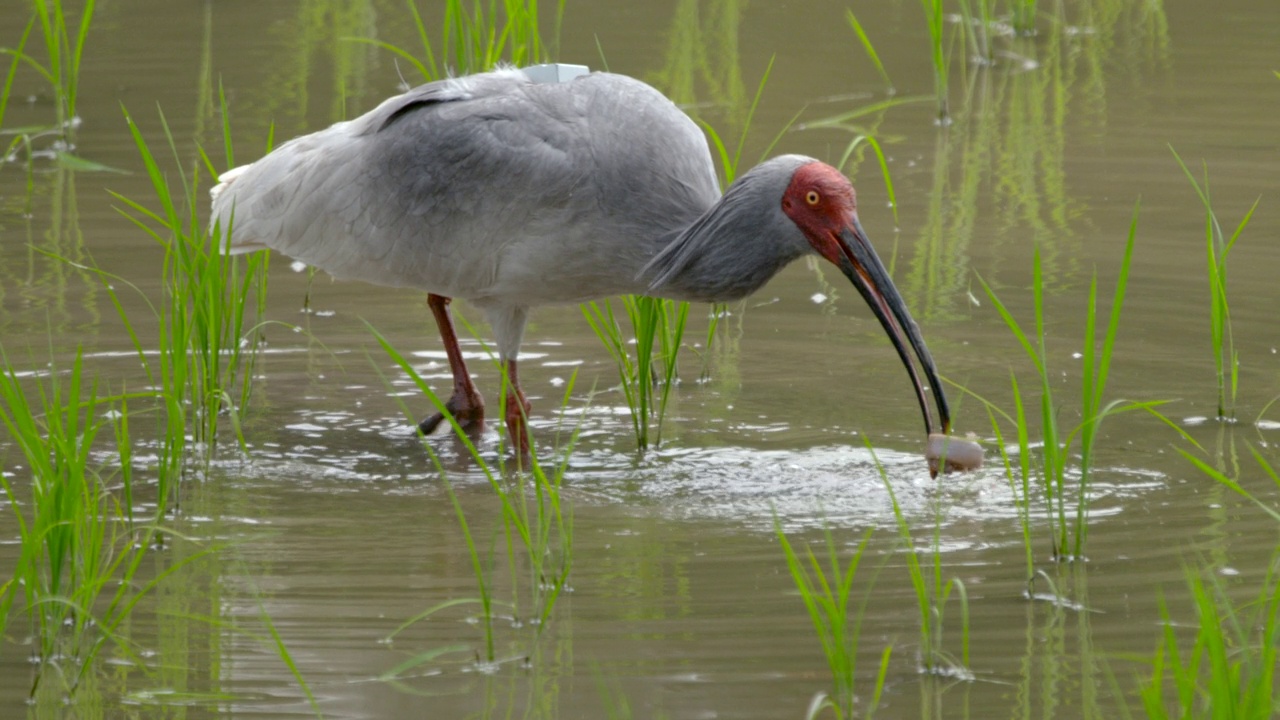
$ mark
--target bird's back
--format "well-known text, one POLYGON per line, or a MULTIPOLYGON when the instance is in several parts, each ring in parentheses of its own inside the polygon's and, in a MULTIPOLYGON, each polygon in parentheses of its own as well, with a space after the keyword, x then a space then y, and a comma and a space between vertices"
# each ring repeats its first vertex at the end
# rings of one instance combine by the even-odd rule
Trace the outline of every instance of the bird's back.
POLYGON ((517 69, 429 83, 388 100, 361 117, 288 142, 258 162, 229 172, 215 192, 214 219, 233 226, 232 251, 270 247, 336 275, 498 304, 521 305, 567 302, 644 289, 638 272, 669 238, 712 205, 719 194, 710 155, 700 129, 682 112, 652 87, 624 76, 596 73, 558 84, 535 84, 517 69))

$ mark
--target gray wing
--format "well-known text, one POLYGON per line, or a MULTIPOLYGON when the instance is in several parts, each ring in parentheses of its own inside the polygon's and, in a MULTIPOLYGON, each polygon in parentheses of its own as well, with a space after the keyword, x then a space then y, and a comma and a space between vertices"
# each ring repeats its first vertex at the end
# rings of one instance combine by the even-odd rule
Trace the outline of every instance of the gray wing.
POLYGON ((424 85, 387 101, 362 117, 292 141, 245 169, 231 172, 214 200, 214 219, 233 223, 232 251, 270 247, 334 274, 384 284, 412 286, 447 295, 519 305, 569 301, 641 289, 634 277, 666 238, 711 205, 718 193, 705 140, 690 119, 649 86, 621 76, 594 74, 563 84, 533 84, 519 71, 509 70, 424 85))

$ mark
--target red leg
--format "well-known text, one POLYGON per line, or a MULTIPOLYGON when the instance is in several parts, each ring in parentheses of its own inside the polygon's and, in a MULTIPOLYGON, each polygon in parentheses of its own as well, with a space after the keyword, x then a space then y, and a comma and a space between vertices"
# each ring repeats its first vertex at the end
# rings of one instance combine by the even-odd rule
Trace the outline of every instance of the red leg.
POLYGON ((530 440, 527 429, 527 417, 531 409, 531 405, 527 400, 519 384, 517 370, 517 363, 514 358, 506 362, 506 374, 508 382, 505 413, 505 420, 513 445, 523 454, 529 454, 530 440))
MULTIPOLYGON (((432 311, 440 332, 453 376, 454 388, 453 394, 446 403, 446 407, 464 429, 469 429, 481 426, 484 418, 484 403, 471 380, 460 349, 448 309, 451 298, 428 293, 428 304, 432 311)), ((427 435, 434 431, 444 419, 444 414, 437 412, 420 423, 418 427, 422 434, 427 435)))

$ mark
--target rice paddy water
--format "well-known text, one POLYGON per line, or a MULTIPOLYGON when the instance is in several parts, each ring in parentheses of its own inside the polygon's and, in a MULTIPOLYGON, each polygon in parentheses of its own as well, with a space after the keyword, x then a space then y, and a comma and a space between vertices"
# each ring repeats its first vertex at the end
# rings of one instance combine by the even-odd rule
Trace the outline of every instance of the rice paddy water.
MULTIPOLYGON (((967 1, 781 4, 686 0, 666 4, 360 0, 203 4, 29 0, 0 4, 0 557, 0 717, 656 718, 1069 717, 1268 717, 1275 714, 1277 524, 1280 520, 1280 305, 1275 123, 1280 113, 1272 0, 1233 0, 1221 9, 1189 0, 967 1), (914 396, 890 344, 849 284, 818 262, 797 262, 747 301, 713 308, 637 298, 534 311, 520 364, 534 444, 530 458, 513 456, 500 427, 419 438, 411 430, 452 382, 421 293, 331 280, 279 257, 222 255, 227 228, 207 226, 211 178, 289 138, 355 116, 406 86, 453 72, 545 59, 607 67, 657 85, 703 125, 726 185, 759 158, 794 151, 836 164, 857 184, 860 220, 892 274, 948 383, 957 434, 974 433, 988 461, 976 471, 928 477, 914 396)), ((463 351, 497 418, 504 384, 485 325, 460 323, 463 351)))

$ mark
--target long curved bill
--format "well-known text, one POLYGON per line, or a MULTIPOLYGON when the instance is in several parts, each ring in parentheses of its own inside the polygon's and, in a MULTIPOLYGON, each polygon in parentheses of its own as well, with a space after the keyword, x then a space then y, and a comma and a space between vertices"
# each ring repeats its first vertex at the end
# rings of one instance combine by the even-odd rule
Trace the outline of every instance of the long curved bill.
POLYGON ((933 419, 919 374, 907 350, 908 343, 919 361, 936 401, 941 421, 941 432, 948 435, 951 425, 949 408, 932 358, 902 298, 870 243, 855 214, 848 225, 840 230, 838 237, 841 254, 837 265, 858 290, 886 331, 911 378, 924 417, 927 433, 934 433, 933 419))

